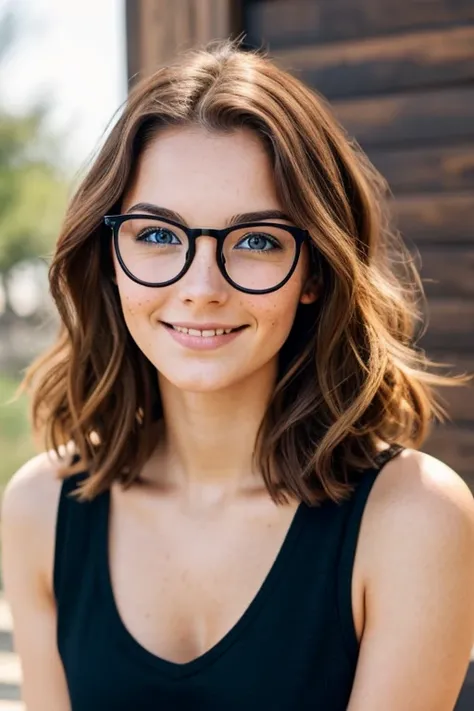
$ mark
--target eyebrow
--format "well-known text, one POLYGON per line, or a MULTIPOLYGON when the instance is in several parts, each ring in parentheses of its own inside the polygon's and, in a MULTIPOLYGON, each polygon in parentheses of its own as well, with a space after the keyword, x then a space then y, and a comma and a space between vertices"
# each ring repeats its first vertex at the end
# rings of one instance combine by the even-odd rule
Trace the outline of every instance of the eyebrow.
MULTIPOLYGON (((282 211, 273 209, 241 213, 232 216, 227 222, 227 226, 248 222, 258 222, 271 219, 280 219, 292 222, 291 218, 282 211)), ((175 221, 187 226, 187 223, 180 214, 172 210, 149 203, 143 202, 136 204, 129 208, 125 214, 143 212, 175 221)))

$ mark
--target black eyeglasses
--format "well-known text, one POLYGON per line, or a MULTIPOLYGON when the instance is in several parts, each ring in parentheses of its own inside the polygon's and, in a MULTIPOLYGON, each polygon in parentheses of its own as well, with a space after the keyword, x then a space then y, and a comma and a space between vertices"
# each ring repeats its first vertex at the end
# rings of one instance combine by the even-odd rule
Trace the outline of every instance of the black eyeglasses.
POLYGON ((291 277, 297 265, 303 243, 309 236, 307 231, 298 227, 269 222, 255 222, 238 224, 224 229, 188 228, 175 221, 145 214, 105 215, 103 223, 112 228, 116 255, 121 267, 128 277, 139 284, 150 287, 162 287, 175 283, 186 273, 192 263, 196 250, 196 239, 200 236, 209 236, 216 239, 216 260, 220 271, 228 283, 240 291, 253 294, 262 294, 275 291, 283 286, 291 277))

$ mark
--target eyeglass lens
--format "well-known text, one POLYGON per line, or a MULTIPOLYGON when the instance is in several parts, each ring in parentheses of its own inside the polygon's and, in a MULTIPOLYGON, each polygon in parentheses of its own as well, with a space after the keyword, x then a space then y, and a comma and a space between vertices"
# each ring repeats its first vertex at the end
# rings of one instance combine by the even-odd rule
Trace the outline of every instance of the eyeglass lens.
MULTIPOLYGON (((281 283, 288 275, 294 262, 296 250, 296 242, 291 233, 284 228, 267 225, 257 225, 249 227, 238 227, 227 234, 223 243, 222 252, 225 270, 232 281, 243 288, 259 290, 269 289, 281 283)), ((121 223, 118 233, 118 251, 128 271, 140 281, 152 284, 164 283, 178 276, 185 266, 189 247, 189 240, 185 231, 160 219, 139 217, 127 220, 121 223)))

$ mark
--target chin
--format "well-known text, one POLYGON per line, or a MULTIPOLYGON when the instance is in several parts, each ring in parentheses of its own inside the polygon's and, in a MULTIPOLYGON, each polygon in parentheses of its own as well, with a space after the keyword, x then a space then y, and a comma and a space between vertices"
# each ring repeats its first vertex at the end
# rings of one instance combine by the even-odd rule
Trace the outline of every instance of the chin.
POLYGON ((154 365, 160 379, 164 379, 164 384, 183 392, 196 393, 214 393, 238 389, 247 388, 259 390, 260 384, 275 379, 278 367, 278 356, 272 353, 265 354, 261 346, 258 358, 255 349, 246 348, 246 352, 239 351, 233 354, 229 354, 214 352, 211 356, 188 353, 181 357, 175 353, 156 348, 147 356, 154 365))
POLYGON ((230 372, 230 369, 223 369, 218 367, 215 363, 204 364, 200 363, 194 368, 184 364, 179 368, 160 368, 157 365, 157 370, 161 377, 170 385, 180 391, 194 393, 213 393, 235 387, 239 385, 250 376, 244 373, 230 372))

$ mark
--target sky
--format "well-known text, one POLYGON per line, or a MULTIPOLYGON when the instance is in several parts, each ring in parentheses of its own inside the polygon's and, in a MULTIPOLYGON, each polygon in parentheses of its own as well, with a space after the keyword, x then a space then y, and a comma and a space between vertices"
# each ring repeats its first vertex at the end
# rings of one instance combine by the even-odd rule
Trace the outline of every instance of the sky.
POLYGON ((62 135, 63 154, 59 157, 61 162, 75 170, 84 164, 100 143, 109 122, 126 97, 127 86, 124 0, 12 0, 0 0, 0 14, 11 3, 20 19, 18 40, 3 63, 0 78, 0 93, 3 107, 19 113, 37 99, 49 97, 52 107, 48 125, 54 131, 60 131, 62 135))

